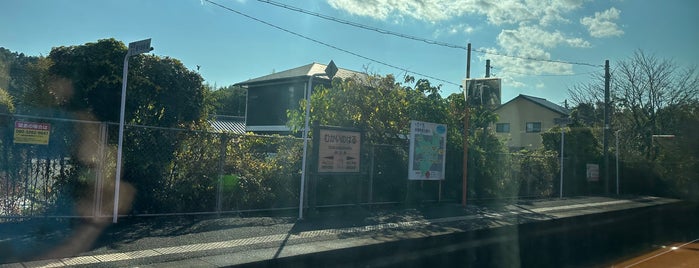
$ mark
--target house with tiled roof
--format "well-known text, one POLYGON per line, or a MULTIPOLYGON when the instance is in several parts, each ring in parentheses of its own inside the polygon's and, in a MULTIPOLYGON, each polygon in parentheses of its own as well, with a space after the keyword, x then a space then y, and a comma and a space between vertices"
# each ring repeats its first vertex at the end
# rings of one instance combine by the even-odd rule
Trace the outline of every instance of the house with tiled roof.
POLYGON ((518 150, 523 149, 532 150, 542 147, 541 133, 546 131, 556 126, 557 119, 569 117, 571 111, 566 108, 542 98, 520 94, 520 95, 501 105, 493 111, 500 117, 495 125, 496 135, 503 140, 511 150, 518 150))
MULTIPOLYGON (((259 77, 235 84, 247 88, 246 115, 246 131, 265 134, 287 134, 290 130, 286 124, 288 120, 286 110, 299 109, 300 101, 304 99, 310 76, 324 74, 328 65, 316 63, 306 65, 259 77)), ((353 77, 363 78, 367 75, 339 67, 334 77, 345 79, 353 77)), ((323 75, 314 77, 312 88, 321 85, 330 86, 331 80, 327 77, 323 75)))

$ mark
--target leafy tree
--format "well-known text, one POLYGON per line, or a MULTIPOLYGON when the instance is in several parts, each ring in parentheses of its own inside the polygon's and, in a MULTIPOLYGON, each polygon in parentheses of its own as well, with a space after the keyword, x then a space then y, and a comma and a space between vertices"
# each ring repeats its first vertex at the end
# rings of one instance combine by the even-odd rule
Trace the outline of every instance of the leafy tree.
MULTIPOLYGON (((102 39, 97 42, 76 46, 53 48, 48 57, 54 62, 49 69, 53 82, 50 89, 62 108, 71 111, 89 112, 99 121, 117 122, 119 117, 122 80, 122 67, 127 48, 123 43, 114 39, 102 39)), ((129 77, 127 89, 127 122, 168 127, 182 126, 197 121, 203 117, 203 101, 205 94, 202 84, 203 80, 197 73, 187 69, 180 61, 172 58, 149 55, 139 55, 130 57, 129 68, 129 77)))
MULTIPOLYGON (((453 94, 446 98, 442 98, 439 93, 441 87, 432 85, 428 80, 422 79, 416 80, 409 76, 405 76, 405 84, 414 84, 414 88, 396 82, 393 76, 382 77, 372 76, 365 81, 353 80, 334 80, 331 88, 316 88, 311 98, 312 120, 318 120, 321 124, 347 126, 364 129, 368 142, 376 144, 395 144, 401 146, 401 153, 395 152, 396 157, 384 157, 380 160, 387 163, 376 163, 377 167, 390 166, 385 172, 394 172, 397 184, 391 190, 401 189, 405 184, 404 165, 395 161, 407 156, 407 147, 405 138, 408 133, 409 121, 415 120, 447 124, 447 182, 448 195, 455 199, 461 187, 462 162, 464 126, 463 122, 465 102, 462 94, 453 94)), ((477 128, 482 128, 494 122, 497 118, 493 112, 481 106, 473 107, 470 117, 472 124, 469 132, 469 162, 470 178, 477 178, 474 190, 485 196, 502 196, 508 184, 504 182, 503 169, 498 161, 505 152, 504 145, 490 132, 472 131, 477 128)), ((303 124, 304 101, 299 110, 289 111, 289 126, 299 130, 303 124)))
MULTIPOLYGON (((492 131, 488 131, 488 127, 497 121, 497 114, 481 103, 479 100, 469 99, 468 162, 468 173, 469 197, 483 198, 504 197, 511 197, 517 194, 515 190, 517 183, 512 174, 508 174, 509 170, 502 167, 508 162, 507 155, 507 150, 503 142, 498 139, 492 131)), ((462 179, 463 155, 464 121, 466 101, 462 93, 456 93, 449 96, 446 101, 448 107, 447 118, 450 129, 449 141, 448 145, 451 157, 450 164, 453 173, 460 183, 462 179)), ((459 185, 453 187, 461 189, 459 185)), ((488 99, 489 95, 483 98, 488 99)))
MULTIPOLYGON (((208 92, 202 84, 203 80, 197 73, 186 69, 180 61, 172 58, 147 55, 138 55, 130 58, 126 123, 142 125, 156 126, 161 128, 125 127, 123 180, 135 185, 138 191, 135 208, 141 211, 161 211, 174 200, 185 200, 184 195, 195 199, 199 194, 211 190, 211 176, 201 170, 191 161, 208 162, 209 158, 198 158, 193 145, 207 145, 197 141, 180 131, 170 130, 166 128, 203 129, 207 112, 204 101, 208 92), (187 166, 181 176, 167 176, 174 169, 173 165, 187 166), (182 183, 191 181, 194 186, 182 188, 182 183), (197 178, 181 177, 185 174, 193 175, 197 178), (176 186, 165 189, 164 185, 176 186)), ((47 57, 28 57, 0 47, 0 88, 8 90, 0 92, 3 112, 11 112, 13 104, 17 110, 34 114, 56 115, 60 117, 72 116, 81 119, 116 122, 119 118, 123 63, 127 48, 123 43, 114 39, 106 39, 82 45, 55 47, 47 57)), ((98 128, 92 125, 73 125, 66 123, 53 123, 51 143, 42 154, 47 167, 56 168, 59 163, 61 173, 42 182, 53 197, 47 196, 44 200, 54 202, 54 206, 60 210, 70 209, 78 196, 83 193, 94 176, 95 168, 95 156, 98 128)), ((36 157, 31 147, 9 146, 7 132, 3 133, 1 161, 14 180, 22 176, 20 168, 9 169, 36 157)), ((116 143, 116 126, 111 124, 109 137, 112 144, 116 143)), ((109 157, 114 157, 113 152, 108 152, 109 157)))
MULTIPOLYGON (((598 136, 594 135, 592 129, 588 127, 580 127, 574 122, 571 126, 563 129, 565 137, 564 148, 564 169, 566 181, 564 190, 566 195, 575 194, 588 194, 588 190, 586 171, 586 165, 589 163, 600 163, 602 159, 602 150, 600 141, 598 136)), ((548 151, 555 152, 560 158, 561 150, 561 127, 555 127, 542 134, 542 140, 543 148, 548 151)))
POLYGON ((644 153, 646 158, 651 158, 652 135, 668 133, 672 129, 663 128, 662 122, 672 121, 677 114, 679 108, 688 108, 690 104, 699 98, 699 75, 694 68, 680 68, 670 60, 660 59, 652 55, 647 55, 641 51, 637 51, 629 59, 620 61, 614 76, 614 88, 619 96, 620 121, 622 125, 624 136, 635 142, 627 143, 628 148, 644 153))
MULTIPOLYGON (((406 134, 409 120, 407 108, 409 104, 407 95, 408 91, 403 88, 395 81, 394 77, 389 75, 383 78, 376 76, 367 76, 365 81, 358 79, 334 79, 331 88, 317 87, 311 97, 311 121, 316 121, 322 125, 330 125, 359 128, 365 131, 366 141, 373 143, 390 143, 406 134)), ((303 128, 305 103, 302 99, 299 110, 289 111, 289 124, 292 129, 299 130, 303 128)))
POLYGON ((250 134, 234 138, 228 145, 228 155, 225 167, 227 174, 232 174, 237 183, 226 195, 229 206, 238 209, 289 207, 297 204, 298 200, 302 147, 300 140, 293 137, 274 136, 270 137, 250 135, 250 134))
POLYGON ((30 113, 36 113, 40 110, 46 111, 58 105, 57 94, 53 89, 59 85, 61 81, 60 79, 54 79, 49 72, 49 69, 53 63, 51 59, 44 57, 38 57, 35 61, 28 63, 25 67, 28 73, 24 82, 26 88, 22 97, 22 109, 30 113))
POLYGON ((571 113, 572 125, 583 127, 602 127, 604 120, 604 103, 580 103, 573 108, 571 113))
MULTIPOLYGON (((447 117, 447 101, 441 97, 439 93, 441 85, 437 86, 433 86, 427 79, 418 79, 413 90, 410 86, 405 88, 409 105, 409 117, 413 120, 440 123, 446 123, 447 117)), ((410 76, 406 76, 405 83, 412 83, 415 79, 410 76)))
MULTIPOLYGON (((114 39, 104 39, 93 43, 87 43, 83 45, 53 48, 48 57, 53 63, 48 69, 52 81, 49 88, 59 107, 64 110, 88 114, 93 118, 102 121, 118 122, 119 118, 122 79, 122 68, 127 49, 123 43, 114 39)), ((202 126, 206 113, 204 102, 206 92, 199 74, 186 68, 180 61, 172 58, 149 55, 138 55, 130 58, 129 77, 127 91, 125 123, 172 128, 198 128, 202 126)), ((162 209, 167 206, 165 195, 161 188, 180 142, 184 137, 181 133, 169 130, 127 127, 125 131, 124 146, 124 180, 132 183, 138 191, 134 208, 141 211, 162 209)), ((117 135, 109 135, 113 142, 117 135)))
POLYGON ((594 108, 596 104, 604 103, 604 89, 605 82, 604 73, 594 73, 590 75, 589 82, 584 83, 576 84, 568 88, 568 94, 570 99, 573 106, 578 107, 582 104, 590 106, 594 108))
MULTIPOLYGON (((22 53, 12 52, 10 50, 0 47, 0 88, 4 88, 14 100, 15 108, 21 111, 24 109, 25 96, 29 92, 44 86, 43 82, 40 78, 46 75, 46 66, 51 63, 43 57, 37 57, 27 56, 22 53)), ((38 95, 36 99, 42 99, 38 95)))
MULTIPOLYGON (((130 75, 127 97, 127 110, 131 111, 130 116, 126 116, 127 122, 142 125, 172 128, 199 129, 203 128, 206 115, 204 100, 206 92, 202 84, 203 79, 196 72, 186 69, 180 61, 172 58, 145 55, 133 59, 133 75, 130 75)), ((174 193, 167 192, 162 186, 175 157, 175 152, 181 147, 181 142, 187 139, 186 134, 179 131, 139 128, 130 128, 130 132, 125 137, 125 157, 124 180, 132 183, 139 191, 133 208, 142 211, 161 211, 172 208, 168 202, 166 196, 186 195, 187 189, 180 188, 174 193)), ((203 177, 201 182, 192 186, 197 187, 207 185, 210 177, 203 177)))
MULTIPOLYGON (((14 111, 14 104, 12 96, 4 89, 0 87, 0 113, 13 113, 14 111)), ((2 122, 1 120, 0 123, 2 122)))
POLYGON ((246 89, 238 86, 230 85, 232 86, 223 87, 209 92, 209 102, 212 107, 212 113, 218 115, 245 116, 246 106, 246 96, 247 94, 246 89))
MULTIPOLYGON (((699 187, 695 179, 698 173, 696 166, 696 155, 699 150, 695 143, 684 137, 694 137, 695 133, 689 126, 695 123, 697 104, 699 97, 699 75, 694 67, 684 68, 667 59, 662 59, 638 50, 633 55, 618 62, 611 79, 613 117, 612 126, 618 136, 620 144, 620 156, 623 160, 622 175, 634 176, 633 180, 626 180, 636 184, 622 185, 622 189, 640 192, 690 197, 687 189, 699 187), (678 138, 670 141, 652 138, 656 134, 673 134, 678 138)), ((578 101, 578 113, 573 115, 584 125, 590 125, 584 118, 590 118, 593 113, 599 127, 599 108, 592 113, 587 105, 591 106, 599 102, 603 80, 596 79, 589 83, 578 85, 569 90, 572 98, 578 101)))
POLYGON ((696 137, 699 130, 699 101, 696 100, 684 105, 667 108, 662 110, 663 118, 669 118, 660 122, 660 128, 665 129, 666 133, 672 133, 675 137, 670 139, 664 138, 659 138, 653 139, 653 143, 651 149, 651 157, 654 161, 654 171, 661 179, 660 185, 666 185, 665 194, 699 200, 699 179, 696 178, 699 176, 699 142, 696 137), (671 118, 668 114, 672 114, 671 118))
POLYGON ((557 160, 556 152, 547 150, 536 150, 534 151, 522 151, 518 153, 519 167, 519 191, 520 196, 551 197, 557 190, 554 186, 558 183, 557 176, 560 167, 557 160))
POLYGON ((126 119, 137 124, 153 126, 191 128, 197 128, 207 116, 204 102, 206 91, 203 85, 203 78, 197 73, 186 68, 179 60, 168 57, 161 57, 150 55, 142 55, 133 60, 130 68, 129 85, 127 89, 127 109, 133 114, 126 119))
POLYGON ((122 65, 127 49, 123 43, 114 39, 104 39, 97 42, 74 46, 63 46, 53 48, 48 56, 54 63, 48 71, 55 76, 56 82, 52 88, 60 107, 69 111, 77 111, 90 113, 98 120, 103 121, 118 122, 121 90, 122 65))

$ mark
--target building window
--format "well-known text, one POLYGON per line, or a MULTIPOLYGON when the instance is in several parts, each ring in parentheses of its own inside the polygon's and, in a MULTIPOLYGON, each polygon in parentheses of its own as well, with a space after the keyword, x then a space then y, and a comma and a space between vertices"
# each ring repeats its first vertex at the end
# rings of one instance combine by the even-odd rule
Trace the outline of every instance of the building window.
POLYGON ((496 126, 496 132, 499 133, 509 133, 510 131, 510 124, 508 123, 497 123, 496 126))
POLYGON ((541 132, 541 122, 527 122, 526 125, 526 132, 529 133, 536 133, 541 132))

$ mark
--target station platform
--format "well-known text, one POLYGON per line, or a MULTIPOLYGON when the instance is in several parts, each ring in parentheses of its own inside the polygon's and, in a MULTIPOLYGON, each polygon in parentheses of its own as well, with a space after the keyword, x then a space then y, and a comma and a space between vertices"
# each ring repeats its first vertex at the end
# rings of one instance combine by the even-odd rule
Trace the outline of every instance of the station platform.
POLYGON ((218 217, 170 217, 123 219, 117 224, 106 229, 89 251, 73 256, 42 258, 40 252, 33 256, 29 253, 21 254, 25 249, 50 247, 28 234, 18 234, 3 242, 14 247, 18 261, 0 261, 0 267, 238 267, 316 266, 356 267, 359 261, 363 267, 386 267, 399 266, 407 261, 439 254, 430 250, 458 252, 465 249, 506 242, 511 235, 483 235, 476 232, 489 232, 507 227, 511 229, 543 223, 537 232, 580 223, 587 225, 599 221, 601 215, 622 214, 640 210, 678 204, 681 200, 646 196, 626 196, 622 197, 581 197, 541 200, 520 200, 497 203, 470 204, 465 207, 454 203, 428 203, 412 208, 401 206, 356 206, 322 209, 300 221, 291 213, 276 215, 233 215, 218 217), (391 250, 383 258, 379 251, 391 250), (438 247, 428 246, 443 243, 438 247))

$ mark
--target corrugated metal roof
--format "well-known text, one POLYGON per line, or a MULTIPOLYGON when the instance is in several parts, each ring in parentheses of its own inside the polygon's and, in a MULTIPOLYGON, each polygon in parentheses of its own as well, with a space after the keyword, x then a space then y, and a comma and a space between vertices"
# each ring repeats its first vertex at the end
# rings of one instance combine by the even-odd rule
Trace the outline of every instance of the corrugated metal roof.
POLYGON ((520 94, 520 95, 507 102, 496 109, 496 110, 502 107, 519 98, 522 98, 535 103, 543 107, 565 116, 571 115, 570 114, 570 110, 566 108, 551 102, 543 98, 536 97, 522 94, 520 94))
POLYGON ((239 134, 243 134, 246 132, 246 128, 245 117, 235 116, 230 116, 214 115, 211 119, 207 120, 207 121, 213 130, 218 132, 222 132, 239 134))
MULTIPOLYGON (((243 82, 237 83, 234 85, 249 85, 253 84, 285 79, 308 77, 315 74, 323 74, 328 65, 317 63, 312 63, 307 65, 306 65, 283 71, 247 80, 243 82)), ((366 76, 366 74, 359 72, 354 71, 341 68, 340 67, 334 77, 346 79, 346 78, 357 77, 362 77, 366 76)), ((319 79, 328 79, 323 77, 319 77, 319 79)))

